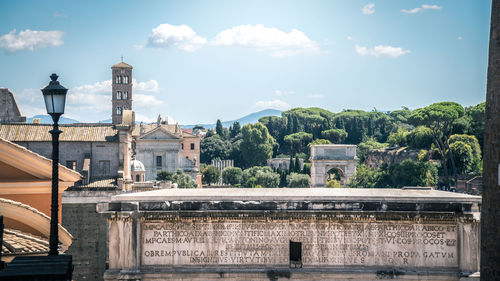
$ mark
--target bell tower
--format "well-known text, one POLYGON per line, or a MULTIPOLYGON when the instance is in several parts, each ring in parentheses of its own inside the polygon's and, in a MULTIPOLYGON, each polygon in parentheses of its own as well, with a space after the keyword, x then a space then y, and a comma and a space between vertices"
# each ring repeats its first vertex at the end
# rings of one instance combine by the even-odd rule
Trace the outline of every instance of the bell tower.
POLYGON ((112 124, 121 124, 122 122, 123 110, 132 110, 132 66, 124 62, 122 57, 122 61, 116 64, 111 67, 112 71, 112 124))

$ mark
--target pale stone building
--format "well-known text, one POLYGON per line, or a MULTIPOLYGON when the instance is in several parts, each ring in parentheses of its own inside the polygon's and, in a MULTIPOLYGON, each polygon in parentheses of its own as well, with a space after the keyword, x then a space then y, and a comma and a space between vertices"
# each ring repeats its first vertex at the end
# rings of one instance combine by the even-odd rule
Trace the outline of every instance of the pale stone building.
POLYGON ((340 185, 343 186, 356 174, 356 164, 357 160, 356 151, 356 145, 334 144, 327 144, 323 145, 311 145, 311 154, 310 158, 311 164, 311 187, 322 187, 326 186, 327 180, 332 173, 339 173, 340 177, 340 185))
POLYGON ((0 88, 0 123, 17 122, 26 122, 26 117, 21 115, 21 113, 16 101, 13 93, 9 89, 5 88, 0 88))
POLYGON ((199 176, 199 163, 200 139, 199 137, 183 131, 179 124, 169 124, 159 117, 158 122, 154 124, 142 124, 136 127, 132 133, 135 144, 135 153, 136 159, 143 163, 145 170, 145 177, 146 181, 150 181, 155 180, 158 171, 166 170, 171 172, 175 172, 180 169, 189 174, 197 181, 199 176))

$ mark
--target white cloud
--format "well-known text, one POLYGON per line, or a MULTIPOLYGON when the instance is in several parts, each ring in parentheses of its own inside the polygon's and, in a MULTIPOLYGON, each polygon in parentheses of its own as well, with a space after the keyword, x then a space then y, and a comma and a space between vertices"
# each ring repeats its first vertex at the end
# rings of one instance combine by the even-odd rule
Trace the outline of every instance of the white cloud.
POLYGON ((135 115, 135 119, 137 122, 152 123, 156 121, 157 119, 155 118, 146 116, 136 112, 135 115))
POLYGON ((442 6, 434 5, 423 4, 421 7, 424 9, 431 10, 438 10, 442 9, 442 6))
MULTIPOLYGON (((71 114, 71 117, 83 122, 96 121, 90 118, 108 119, 111 113, 111 98, 112 84, 111 79, 90 84, 82 85, 70 88, 68 92, 67 101, 67 107, 66 112, 71 114)), ((165 108, 164 101, 158 99, 155 95, 150 94, 159 92, 159 83, 155 80, 140 82, 133 78, 133 110, 141 116, 140 112, 145 113, 145 116, 159 112, 165 108)), ((150 119, 143 119, 139 121, 145 121, 150 119)))
POLYGON ((371 3, 370 3, 366 5, 362 8, 362 13, 365 15, 370 15, 374 13, 375 11, 374 6, 375 8, 375 4, 371 3))
POLYGON ((350 41, 353 39, 351 36, 347 36, 346 39, 350 41))
POLYGON ((363 55, 363 56, 368 54, 368 49, 366 47, 362 47, 362 46, 355 45, 355 49, 358 54, 363 55))
POLYGON ((268 101, 260 101, 256 102, 255 107, 267 109, 268 108, 272 108, 280 110, 286 110, 291 108, 291 106, 287 103, 281 100, 277 99, 276 100, 268 101))
POLYGON ((460 36, 456 39, 459 40, 460 40, 460 41, 464 39, 462 38, 464 37, 460 36))
POLYGON ((68 18, 68 15, 62 13, 56 12, 53 14, 53 17, 58 18, 68 18))
POLYGON ((402 9, 401 12, 409 14, 413 14, 421 12, 425 10, 438 10, 442 9, 442 7, 437 5, 432 5, 424 4, 419 7, 417 7, 412 9, 406 10, 408 9, 402 9))
POLYGON ((132 80, 133 86, 133 90, 135 91, 154 92, 158 92, 159 90, 159 85, 157 81, 155 80, 151 80, 144 82, 137 82, 137 81, 134 77, 132 80))
POLYGON ((292 95, 296 93, 293 91, 289 91, 275 90, 274 93, 279 96, 283 96, 292 95))
POLYGON ((230 29, 224 30, 217 34, 210 44, 217 46, 237 46, 258 49, 256 50, 270 52, 272 56, 282 57, 285 56, 290 56, 303 53, 318 53, 320 50, 318 43, 310 39, 301 31, 294 29, 287 33, 278 29, 265 27, 261 23, 254 26, 250 25, 244 25, 236 26, 230 29))
POLYGON ((376 57, 383 57, 396 58, 405 54, 411 53, 410 52, 410 50, 404 50, 403 48, 397 47, 379 45, 374 47, 375 48, 369 48, 357 45, 355 45, 355 50, 358 54, 363 56, 368 55, 372 55, 376 57))
POLYGON ((134 93, 134 99, 133 108, 148 110, 152 107, 159 106, 163 104, 163 101, 157 99, 157 97, 152 95, 147 95, 138 93, 134 93))
POLYGON ((61 31, 56 30, 50 31, 39 31, 26 29, 16 34, 16 30, 15 29, 10 32, 0 37, 0 49, 4 49, 10 52, 15 52, 24 50, 28 50, 33 51, 38 48, 51 47, 55 47, 60 46, 64 44, 62 37, 64 33, 61 31))
POLYGON ((97 82, 93 84, 89 84, 78 86, 71 88, 71 92, 74 92, 88 94, 98 93, 111 92, 111 80, 106 80, 101 82, 97 82))
POLYGON ((202 47, 207 41, 206 39, 197 35, 195 31, 188 26, 184 25, 176 26, 168 24, 160 24, 159 26, 153 29, 149 37, 147 45, 149 47, 163 48, 167 48, 174 47, 187 52, 192 52, 202 47))
POLYGON ((422 11, 422 8, 418 7, 414 8, 409 10, 405 9, 400 10, 404 13, 410 14, 414 14, 419 12, 422 11))
POLYGON ((324 95, 320 94, 309 94, 308 97, 312 99, 320 99, 324 98, 324 95))

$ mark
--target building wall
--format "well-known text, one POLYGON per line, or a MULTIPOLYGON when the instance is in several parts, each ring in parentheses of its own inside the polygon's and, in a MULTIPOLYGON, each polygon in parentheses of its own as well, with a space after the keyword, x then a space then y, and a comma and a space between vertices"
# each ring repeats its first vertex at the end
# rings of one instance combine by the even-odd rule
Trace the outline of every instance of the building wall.
MULTIPOLYGON (((60 142, 59 153, 59 163, 66 166, 67 161, 77 161, 76 170, 81 173, 82 173, 84 159, 90 156, 91 162, 91 177, 100 176, 106 176, 100 168, 98 163, 103 160, 109 162, 110 169, 108 176, 118 176, 117 172, 119 167, 119 142, 85 142, 60 142)), ((52 154, 52 142, 14 142, 45 157, 50 159, 52 154)))
POLYGON ((182 152, 183 157, 186 157, 192 161, 195 161, 197 169, 199 170, 200 154, 200 139, 201 138, 198 137, 194 138, 184 138, 182 144, 183 147, 182 152), (194 144, 194 149, 191 149, 191 144, 194 144))
POLYGON ((66 253, 72 255, 74 268, 73 275, 73 280, 103 280, 103 275, 107 266, 107 222, 105 218, 96 212, 96 206, 97 202, 108 201, 110 196, 119 194, 119 191, 66 191, 63 196, 62 206, 63 214, 61 224, 72 234, 75 239, 66 253))
POLYGON ((141 140, 137 140, 136 145, 136 158, 143 163, 146 171, 146 181, 155 180, 157 172, 161 170, 167 170, 171 172, 176 172, 180 167, 182 154, 181 153, 181 143, 176 141, 167 141, 157 140, 153 141, 141 140), (156 156, 162 156, 162 165, 157 167, 156 156))

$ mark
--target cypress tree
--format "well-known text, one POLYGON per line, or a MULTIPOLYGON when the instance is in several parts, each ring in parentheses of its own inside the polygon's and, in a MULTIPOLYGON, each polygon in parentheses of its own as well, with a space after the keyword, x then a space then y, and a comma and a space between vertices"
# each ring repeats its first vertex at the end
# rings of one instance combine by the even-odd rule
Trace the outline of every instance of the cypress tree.
POLYGON ((301 168, 300 161, 298 157, 298 155, 295 159, 295 163, 294 168, 295 168, 295 172, 299 173, 301 172, 301 168))

